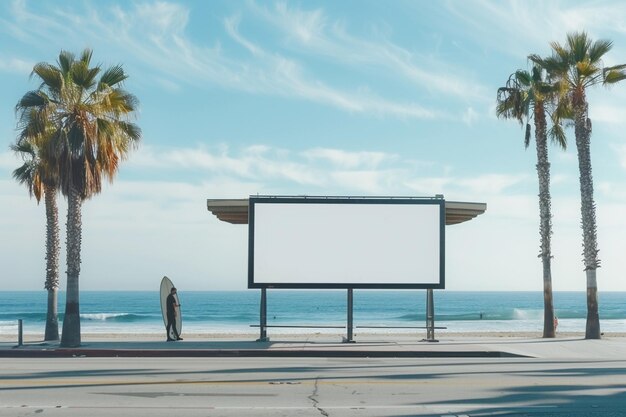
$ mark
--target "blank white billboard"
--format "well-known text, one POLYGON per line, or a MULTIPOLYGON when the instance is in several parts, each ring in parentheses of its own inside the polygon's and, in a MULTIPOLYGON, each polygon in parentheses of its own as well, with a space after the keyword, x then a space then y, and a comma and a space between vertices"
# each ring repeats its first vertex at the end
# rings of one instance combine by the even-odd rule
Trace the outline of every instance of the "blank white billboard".
POLYGON ((445 204, 444 199, 334 198, 250 197, 249 240, 249 288, 256 288, 444 288, 444 236, 445 204))

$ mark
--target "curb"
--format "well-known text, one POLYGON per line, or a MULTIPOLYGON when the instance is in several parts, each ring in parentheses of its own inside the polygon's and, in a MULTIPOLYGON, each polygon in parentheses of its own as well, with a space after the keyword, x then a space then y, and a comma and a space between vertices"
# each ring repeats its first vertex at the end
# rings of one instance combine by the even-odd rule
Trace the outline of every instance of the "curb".
POLYGON ((504 358, 529 358, 529 356, 500 351, 375 351, 353 350, 300 350, 226 349, 177 349, 173 350, 159 349, 144 350, 134 349, 75 349, 64 348, 60 349, 22 349, 0 350, 0 358, 43 358, 66 357, 335 357, 358 358, 504 358))

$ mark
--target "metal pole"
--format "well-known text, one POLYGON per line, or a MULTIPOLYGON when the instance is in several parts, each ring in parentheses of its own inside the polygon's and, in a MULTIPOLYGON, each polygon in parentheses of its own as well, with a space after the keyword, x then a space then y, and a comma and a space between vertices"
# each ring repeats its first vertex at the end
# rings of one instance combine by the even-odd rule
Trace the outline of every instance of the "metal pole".
POLYGON ((433 289, 427 289, 426 308, 427 309, 426 314, 426 322, 427 338, 423 341, 432 342, 439 342, 435 338, 435 327, 434 302, 433 289))
POLYGON ((345 343, 354 343, 353 336, 353 288, 348 288, 347 291, 347 334, 346 338, 342 341, 345 343))
POLYGON ((260 312, 260 336, 257 342, 266 342, 270 340, 267 336, 267 307, 266 292, 266 288, 261 288, 260 312))
POLYGON ((23 346, 23 321, 22 319, 18 319, 18 347, 21 346, 23 346))

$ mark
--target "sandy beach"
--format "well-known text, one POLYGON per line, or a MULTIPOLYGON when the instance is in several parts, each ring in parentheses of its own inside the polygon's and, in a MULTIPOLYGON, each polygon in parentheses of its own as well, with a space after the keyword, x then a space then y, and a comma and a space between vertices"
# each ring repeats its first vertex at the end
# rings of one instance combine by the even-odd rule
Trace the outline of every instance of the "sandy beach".
MULTIPOLYGON (((541 338, 541 332, 448 332, 442 331, 436 333, 436 337, 443 340, 484 339, 536 339, 541 338)), ((139 342, 154 341, 163 341, 164 335, 152 333, 82 333, 82 342, 119 341, 135 341, 139 342)), ((280 341, 309 341, 313 340, 333 342, 342 338, 346 333, 318 333, 314 332, 300 333, 282 333, 278 331, 267 333, 271 340, 280 341)), ((258 333, 233 334, 225 333, 183 333, 185 341, 209 341, 213 340, 230 341, 254 341, 259 337, 258 333)), ((359 337, 369 340, 380 338, 385 341, 392 341, 396 339, 405 339, 415 337, 418 341, 426 337, 425 332, 407 333, 388 333, 358 332, 353 336, 358 343, 359 337)), ((33 343, 42 342, 43 338, 43 334, 24 334, 24 343, 33 343)), ((556 338, 584 338, 584 332, 559 332, 556 338)), ((603 338, 621 338, 626 337, 626 333, 620 332, 604 332, 603 338)), ((17 342, 17 334, 13 335, 0 335, 0 342, 17 342)))

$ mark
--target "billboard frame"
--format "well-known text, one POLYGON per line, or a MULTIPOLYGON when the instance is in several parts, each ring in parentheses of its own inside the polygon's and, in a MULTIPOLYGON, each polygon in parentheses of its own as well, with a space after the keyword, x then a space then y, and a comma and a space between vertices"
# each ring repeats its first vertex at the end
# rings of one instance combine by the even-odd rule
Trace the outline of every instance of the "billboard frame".
POLYGON ((381 197, 323 196, 257 196, 249 197, 248 224, 248 289, 265 289, 269 288, 280 289, 445 289, 445 200, 441 194, 434 197, 381 197), (335 283, 286 283, 282 282, 272 283, 258 283, 254 282, 255 204, 379 204, 383 205, 398 204, 435 205, 439 206, 439 283, 417 283, 413 284, 399 283, 335 283))

